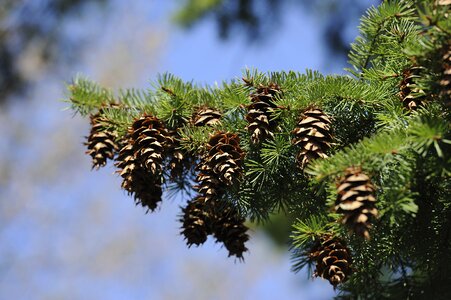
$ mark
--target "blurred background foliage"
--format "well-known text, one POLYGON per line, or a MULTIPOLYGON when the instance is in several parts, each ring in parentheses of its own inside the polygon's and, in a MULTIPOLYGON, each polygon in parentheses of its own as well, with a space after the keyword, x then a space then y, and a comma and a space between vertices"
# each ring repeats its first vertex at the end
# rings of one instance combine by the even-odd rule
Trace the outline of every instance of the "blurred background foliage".
POLYGON ((25 53, 33 52, 33 56, 42 65, 54 64, 63 59, 68 60, 73 59, 83 43, 79 40, 71 40, 71 35, 63 31, 60 25, 64 22, 81 14, 87 9, 92 9, 91 5, 106 5, 107 0, 39 0, 35 1, 23 0, 2 0, 0 8, 0 103, 4 103, 10 94, 24 92, 29 84, 29 77, 23 63, 25 53))
POLYGON ((270 46, 272 38, 284 24, 284 15, 289 9, 293 9, 313 14, 321 20, 321 29, 325 45, 331 53, 334 58, 345 59, 350 46, 349 31, 355 31, 359 18, 371 4, 378 4, 374 1, 342 0, 325 0, 319 1, 299 0, 183 0, 180 9, 174 14, 174 21, 183 27, 189 28, 200 23, 205 19, 211 18, 215 20, 219 37, 229 39, 245 36, 248 42, 259 42, 264 47, 270 46))

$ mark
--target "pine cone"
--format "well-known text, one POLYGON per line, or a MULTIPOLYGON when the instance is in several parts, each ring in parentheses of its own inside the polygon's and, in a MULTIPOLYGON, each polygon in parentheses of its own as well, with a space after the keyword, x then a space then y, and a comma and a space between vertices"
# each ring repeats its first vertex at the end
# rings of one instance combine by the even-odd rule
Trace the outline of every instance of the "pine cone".
POLYGON ((208 164, 221 182, 228 186, 230 186, 236 183, 241 175, 242 171, 241 166, 244 155, 244 153, 240 147, 239 142, 239 138, 237 134, 227 133, 222 133, 220 132, 211 137, 207 146, 209 150, 207 157, 208 164))
POLYGON ((243 259, 243 253, 248 250, 244 243, 250 239, 247 233, 248 227, 244 225, 245 219, 239 215, 235 208, 234 208, 228 203, 221 203, 215 206, 216 216, 215 222, 213 224, 213 233, 218 242, 223 242, 224 245, 229 252, 229 256, 235 255, 238 259, 243 259))
POLYGON ((332 137, 330 133, 330 119, 322 110, 315 108, 305 111, 300 119, 296 127, 291 133, 295 136, 292 140, 292 144, 300 146, 301 149, 296 158, 299 166, 302 170, 311 160, 319 158, 326 158, 328 157, 325 152, 329 149, 332 141, 332 137))
POLYGON ((161 177, 156 177, 151 173, 140 165, 136 160, 134 156, 133 146, 132 143, 127 143, 120 151, 118 156, 116 159, 116 166, 120 169, 118 172, 123 179, 122 188, 126 190, 129 195, 133 195, 136 203, 148 208, 148 210, 154 211, 161 199, 162 194, 161 181, 161 177))
MULTIPOLYGON (((245 219, 239 216, 236 210, 227 202, 223 203, 217 200, 223 195, 226 187, 236 184, 242 174, 242 170, 241 166, 244 154, 239 145, 239 139, 236 134, 220 132, 211 137, 207 145, 208 152, 201 158, 201 161, 196 168, 199 172, 196 180, 199 184, 197 188, 202 200, 206 203, 204 206, 204 213, 208 212, 210 222, 212 230, 218 242, 223 242, 229 252, 229 256, 234 255, 242 260, 242 254, 248 249, 243 245, 249 238, 246 233, 247 228, 244 224, 245 219)), ((203 235, 201 235, 200 241, 203 241, 203 235)))
POLYGON ((236 134, 220 132, 211 137, 207 146, 208 153, 204 155, 196 169, 200 172, 195 180, 201 184, 197 187, 198 191, 207 201, 213 198, 216 198, 222 194, 222 192, 226 186, 231 186, 237 183, 242 173, 241 165, 244 154, 239 145, 239 139, 236 134))
POLYGON ((365 174, 361 172, 360 168, 351 167, 346 170, 345 175, 338 183, 337 191, 338 195, 335 205, 335 210, 339 213, 343 213, 344 215, 342 222, 351 228, 357 235, 362 236, 368 240, 370 236, 368 231, 371 226, 370 221, 371 218, 377 216, 377 210, 375 206, 376 199, 375 194, 375 188, 371 182, 370 178, 365 174))
POLYGON ((190 247, 194 244, 198 245, 203 244, 206 240, 208 235, 212 234, 212 224, 211 224, 215 217, 210 207, 210 202, 206 202, 203 197, 197 197, 190 201, 189 201, 186 207, 182 209, 183 215, 181 221, 183 225, 181 234, 183 234, 189 247, 190 247))
POLYGON ((398 95, 401 99, 405 108, 409 110, 414 110, 418 108, 422 103, 425 97, 423 91, 416 87, 415 78, 418 78, 421 70, 421 68, 417 67, 413 67, 403 71, 403 78, 399 86, 400 91, 398 95))
POLYGON ((247 107, 248 111, 246 118, 249 124, 247 128, 251 135, 251 140, 255 145, 266 139, 274 137, 273 131, 277 128, 277 123, 272 118, 272 110, 278 106, 274 103, 276 95, 281 93, 280 87, 276 83, 272 83, 267 86, 260 85, 255 93, 251 94, 251 99, 252 103, 247 107))
POLYGON ((191 166, 194 161, 194 157, 192 155, 181 149, 180 140, 180 136, 176 130, 169 130, 167 140, 165 152, 168 159, 168 168, 170 171, 170 179, 174 180, 182 178, 186 175, 187 171, 191 170, 191 166))
POLYGON ((442 65, 442 74, 440 82, 439 80, 440 90, 440 94, 445 100, 445 104, 447 107, 451 107, 451 51, 451 43, 447 43, 449 44, 445 45, 442 51, 442 60, 443 58, 442 65))
POLYGON ((211 201, 206 201, 205 197, 198 196, 189 202, 183 210, 183 216, 180 221, 182 222, 182 234, 184 235, 189 247, 194 244, 199 245, 204 243, 209 235, 213 234, 218 242, 222 242, 229 252, 229 256, 234 255, 240 259, 243 259, 243 254, 247 249, 244 244, 249 238, 246 232, 249 229, 244 225, 245 219, 238 215, 237 211, 227 202, 211 201))
POLYGON ((113 159, 115 154, 119 148, 115 141, 116 135, 108 131, 103 128, 100 122, 102 118, 100 114, 90 115, 91 125, 91 130, 90 134, 87 138, 87 142, 85 144, 88 149, 85 153, 92 157, 92 168, 98 169, 106 165, 107 159, 113 159))
POLYGON ((220 124, 220 119, 222 115, 218 110, 213 109, 206 107, 202 107, 197 110, 193 117, 193 122, 194 126, 213 126, 217 124, 220 124))
POLYGON ((196 177, 196 181, 200 183, 196 187, 198 193, 204 197, 205 197, 206 201, 216 200, 222 195, 224 188, 216 177, 212 170, 211 170, 207 164, 200 163, 196 168, 196 170, 200 171, 196 177))
POLYGON ((144 168, 156 176, 161 175, 163 156, 167 142, 168 134, 162 122, 157 118, 150 115, 146 115, 136 120, 133 124, 129 132, 133 143, 133 149, 136 158, 144 168))
POLYGON ((316 269, 314 275, 326 279, 335 287, 339 284, 346 281, 352 273, 352 267, 351 269, 352 260, 350 251, 346 246, 344 242, 329 235, 325 235, 319 239, 310 252, 309 258, 316 262, 316 269))

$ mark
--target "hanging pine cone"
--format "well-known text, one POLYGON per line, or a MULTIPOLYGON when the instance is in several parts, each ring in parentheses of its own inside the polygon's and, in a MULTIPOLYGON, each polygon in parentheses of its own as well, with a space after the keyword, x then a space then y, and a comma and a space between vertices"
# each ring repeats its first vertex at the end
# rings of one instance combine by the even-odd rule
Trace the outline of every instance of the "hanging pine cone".
POLYGON ((154 175, 159 176, 162 170, 162 165, 163 157, 167 141, 168 134, 162 122, 157 118, 150 115, 145 115, 138 119, 133 123, 129 133, 133 142, 133 149, 136 159, 140 162, 143 167, 154 175))
POLYGON ((222 242, 229 252, 229 256, 233 255, 240 259, 243 259, 243 253, 248 250, 245 245, 249 238, 247 233, 248 228, 244 225, 245 219, 241 217, 233 207, 228 203, 224 203, 217 201, 208 201, 203 197, 199 196, 188 202, 187 206, 183 210, 183 215, 180 221, 182 222, 182 234, 184 235, 189 247, 195 244, 197 246, 204 243, 209 235, 213 234, 218 242, 222 242))
POLYGON ((247 107, 248 111, 246 118, 249 124, 248 124, 247 128, 251 136, 251 140, 255 145, 266 139, 274 137, 273 131, 276 129, 277 125, 276 121, 272 119, 272 110, 278 107, 274 102, 276 99, 276 95, 281 93, 280 87, 276 83, 272 83, 267 86, 260 85, 254 93, 250 95, 252 103, 247 107))
POLYGON ((202 107, 197 110, 193 117, 193 124, 196 126, 216 126, 214 125, 220 124, 220 119, 222 115, 218 110, 212 109, 208 107, 202 107))
POLYGON ((247 233, 248 227, 244 225, 245 219, 239 215, 235 208, 228 203, 223 203, 215 206, 216 216, 215 222, 213 224, 213 233, 218 242, 222 242, 229 252, 229 256, 233 255, 240 259, 243 259, 243 253, 248 250, 245 244, 249 239, 249 237, 247 233))
POLYGON ((168 168, 170 171, 170 179, 175 180, 182 178, 186 175, 187 171, 191 170, 191 166, 194 160, 193 156, 182 149, 181 148, 180 140, 180 136, 176 130, 169 130, 168 133, 166 147, 165 152, 168 159, 168 168))
POLYGON ((335 205, 335 210, 339 213, 343 213, 344 215, 342 222, 348 226, 358 235, 368 239, 370 236, 368 231, 371 226, 370 224, 371 218, 377 216, 377 210, 375 206, 376 199, 375 194, 375 188, 371 182, 370 178, 366 174, 362 173, 360 168, 351 167, 346 170, 344 177, 340 179, 337 189, 337 199, 335 205))
POLYGON ((441 67, 442 71, 441 80, 439 81, 440 89, 440 94, 445 100, 445 104, 447 107, 451 107, 451 51, 451 43, 447 43, 442 50, 442 65, 441 67))
POLYGON ((145 169, 136 161, 132 143, 127 143, 120 151, 118 156, 116 159, 116 166, 120 169, 118 172, 123 179, 122 188, 126 190, 129 195, 133 195, 136 203, 141 205, 149 210, 154 211, 161 199, 162 194, 161 181, 161 177, 156 177, 151 173, 145 169))
POLYGON ((210 150, 207 155, 208 164, 221 182, 228 186, 230 186, 236 183, 240 177, 242 172, 241 166, 244 155, 244 153, 239 144, 239 138, 237 134, 220 132, 211 137, 206 148, 210 150))
POLYGON ((241 165, 244 154, 239 145, 239 138, 236 134, 220 132, 211 137, 207 146, 208 152, 202 158, 200 164, 196 167, 199 172, 196 181, 200 183, 198 187, 198 193, 205 197, 207 201, 213 198, 217 198, 222 192, 226 186, 231 186, 237 183, 242 174, 242 170, 241 165))
POLYGON ((295 136, 292 140, 292 144, 300 146, 302 148, 298 153, 296 158, 299 166, 302 170, 311 160, 319 158, 327 158, 326 152, 330 147, 332 141, 332 137, 330 131, 330 119, 322 110, 315 108, 309 109, 303 113, 296 127, 291 133, 295 136))
POLYGON ((418 78, 421 70, 421 68, 417 67, 413 67, 403 71, 403 78, 399 86, 400 92, 398 94, 405 108, 409 110, 414 110, 418 108, 422 103, 424 99, 424 92, 418 88, 417 88, 415 83, 415 79, 418 78))
POLYGON ((91 125, 91 130, 90 134, 87 138, 87 142, 85 144, 88 149, 85 153, 92 157, 92 168, 98 169, 106 165, 107 159, 113 159, 115 154, 119 150, 118 146, 116 142, 116 135, 104 129, 101 123, 102 119, 101 114, 90 115, 91 125))
POLYGON ((350 250, 346 247, 345 242, 329 235, 325 235, 319 239, 310 252, 309 258, 316 262, 316 269, 314 275, 326 279, 335 287, 339 284, 346 281, 352 273, 352 267, 351 269, 352 260, 350 250))
POLYGON ((199 171, 198 176, 197 174, 196 180, 200 184, 195 187, 200 195, 202 195, 207 200, 205 201, 216 200, 222 195, 224 188, 216 177, 214 173, 210 167, 207 163, 202 162, 196 167, 196 171, 199 171))
POLYGON ((210 207, 212 202, 206 202, 203 197, 197 197, 190 201, 189 201, 186 207, 182 209, 183 215, 180 221, 182 222, 182 230, 181 234, 184 235, 188 246, 190 247, 194 244, 197 246, 204 243, 206 240, 208 235, 212 234, 212 223, 215 217, 214 213, 210 207))

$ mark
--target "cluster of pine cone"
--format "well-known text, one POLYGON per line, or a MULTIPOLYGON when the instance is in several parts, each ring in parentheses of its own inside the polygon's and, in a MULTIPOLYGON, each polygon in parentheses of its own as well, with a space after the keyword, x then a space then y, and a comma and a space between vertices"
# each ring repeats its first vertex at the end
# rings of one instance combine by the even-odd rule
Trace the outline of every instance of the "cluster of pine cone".
POLYGON ((185 237, 188 246, 203 244, 207 239, 208 235, 213 235, 217 242, 222 242, 229 252, 229 256, 233 255, 241 259, 243 258, 243 254, 247 249, 245 243, 249 238, 246 232, 249 229, 244 225, 245 219, 238 214, 235 208, 226 202, 212 201, 206 201, 204 197, 199 196, 188 202, 188 205, 183 210, 181 221, 183 225, 182 233, 185 237))
MULTIPOLYGON (((162 121, 153 115, 144 115, 134 121, 125 137, 121 138, 116 134, 105 129, 104 125, 108 123, 101 111, 91 117, 91 131, 86 143, 94 168, 103 167, 108 160, 115 159, 115 164, 122 179, 122 188, 134 197, 136 203, 153 212, 157 208, 162 196, 162 186, 165 179, 173 180, 183 177, 195 164, 197 196, 183 207, 181 217, 182 229, 181 233, 185 238, 188 246, 204 244, 209 234, 224 245, 230 255, 241 259, 247 249, 245 245, 249 238, 244 218, 230 202, 223 200, 229 188, 239 185, 245 153, 240 146, 240 140, 237 134, 219 131, 211 135, 203 154, 199 157, 192 153, 188 153, 180 147, 181 139, 176 128, 168 129, 162 121)), ((337 184, 337 198, 334 211, 343 214, 342 222, 358 235, 368 239, 372 219, 377 215, 375 189, 369 177, 359 167, 349 167, 337 184)), ((297 165, 302 171, 312 160, 328 158, 327 153, 333 143, 331 131, 332 118, 319 108, 311 107, 303 111, 291 133, 293 146, 299 149, 296 158, 297 165)), ((278 98, 284 96, 278 84, 259 85, 250 96, 251 104, 247 106, 246 120, 251 142, 255 145, 260 145, 263 141, 274 138, 275 132, 279 130, 278 122, 274 115, 278 98)), ((331 236, 324 236, 319 239, 309 256, 316 264, 316 275, 329 280, 334 286, 346 280, 351 273, 350 265, 352 261, 349 250, 342 241, 331 236)), ((221 111, 204 106, 197 108, 188 125, 197 127, 202 126, 215 126, 221 123, 221 111)))
POLYGON ((248 228, 244 224, 245 219, 239 215, 236 209, 227 202, 220 200, 222 195, 226 192, 226 188, 238 184, 242 173, 242 161, 244 157, 244 153, 240 147, 238 135, 230 133, 219 132, 211 137, 207 145, 207 152, 202 157, 200 162, 197 166, 198 173, 196 180, 199 184, 196 186, 199 196, 188 203, 187 207, 183 209, 183 216, 181 220, 183 224, 183 234, 189 246, 202 244, 206 239, 208 235, 213 235, 218 242, 223 242, 229 252, 229 256, 234 255, 241 259, 243 254, 247 249, 244 244, 249 238, 246 232, 248 228))
MULTIPOLYGON (((125 138, 119 139, 117 134, 106 130, 103 126, 109 121, 102 117, 101 112, 91 117, 91 132, 85 144, 88 149, 87 153, 92 157, 93 168, 98 168, 106 165, 107 160, 115 159, 115 164, 122 179, 122 188, 134 197, 136 203, 140 204, 148 210, 153 211, 157 208, 162 196, 163 172, 169 170, 169 179, 174 179, 184 175, 196 160, 191 153, 181 150, 180 145, 180 137, 176 130, 168 130, 162 121, 151 115, 144 115, 134 121, 130 127, 125 138)), ((235 134, 219 132, 210 138, 207 148, 207 152, 200 158, 200 162, 196 168, 198 174, 196 179, 199 184, 196 188, 199 195, 189 202, 183 210, 182 225, 182 233, 185 237, 189 246, 193 244, 199 245, 206 240, 207 235, 214 235, 217 241, 223 243, 228 250, 230 255, 234 255, 241 259, 247 249, 244 244, 250 238, 246 233, 248 229, 244 224, 245 220, 231 204, 220 199, 224 192, 226 187, 237 184, 242 172, 241 166, 244 154, 239 145, 239 137, 235 134)), ((192 126, 213 126, 220 123, 221 112, 207 107, 200 107, 193 116, 191 122, 192 126)))
MULTIPOLYGON (((292 144, 301 148, 296 157, 298 165, 303 170, 311 160, 318 158, 327 158, 326 152, 330 147, 332 143, 332 138, 330 125, 332 119, 319 108, 307 108, 301 115, 295 129, 292 131, 293 137, 292 144)), ((251 104, 247 107, 247 112, 246 119, 248 123, 247 129, 249 132, 251 141, 255 144, 259 144, 265 140, 274 138, 274 133, 278 128, 277 121, 274 116, 274 111, 277 107, 276 102, 278 97, 283 97, 283 93, 278 85, 274 83, 271 83, 266 86, 260 85, 255 92, 250 95, 251 104)))

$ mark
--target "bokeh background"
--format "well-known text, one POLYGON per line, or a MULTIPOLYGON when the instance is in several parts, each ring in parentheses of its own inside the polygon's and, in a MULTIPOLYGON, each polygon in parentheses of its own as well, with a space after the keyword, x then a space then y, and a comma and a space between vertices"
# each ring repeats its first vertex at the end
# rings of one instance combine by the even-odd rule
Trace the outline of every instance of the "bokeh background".
POLYGON ((345 73, 347 45, 355 38, 359 19, 364 10, 378 1, 230 0, 133 0, 0 0, 0 299, 330 299, 336 294, 326 281, 310 279, 307 270, 297 274, 291 273, 288 247, 258 227, 253 227, 244 264, 227 257, 227 251, 211 240, 201 247, 188 249, 179 233, 179 207, 187 198, 165 199, 157 212, 146 215, 120 188, 120 181, 111 164, 98 171, 90 171, 91 164, 83 145, 90 123, 65 108, 69 105, 64 103, 66 86, 77 73, 83 74, 105 86, 115 89, 120 87, 149 88, 158 73, 170 72, 185 80, 207 85, 239 77, 245 67, 266 71, 315 69, 325 73, 345 73))

